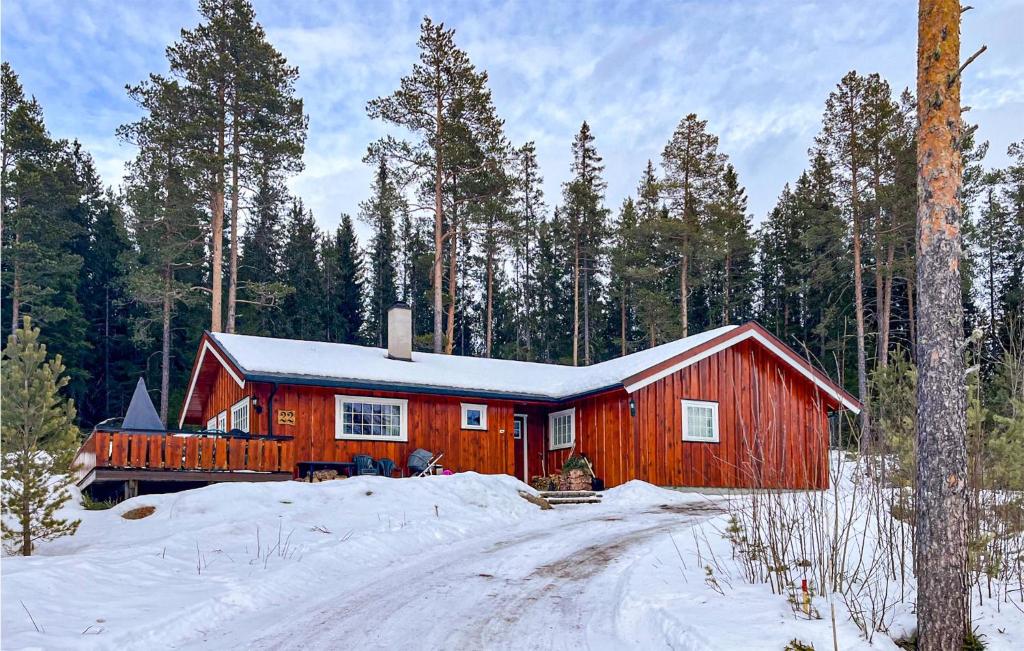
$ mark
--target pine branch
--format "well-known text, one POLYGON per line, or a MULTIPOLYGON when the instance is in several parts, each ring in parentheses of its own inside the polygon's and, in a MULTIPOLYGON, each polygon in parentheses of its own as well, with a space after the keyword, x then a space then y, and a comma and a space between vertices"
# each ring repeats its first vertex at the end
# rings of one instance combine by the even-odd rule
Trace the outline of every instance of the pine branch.
POLYGON ((976 59, 987 50, 987 45, 983 45, 980 49, 973 54, 963 63, 955 74, 951 76, 947 83, 947 87, 952 87, 961 76, 964 70, 976 59))

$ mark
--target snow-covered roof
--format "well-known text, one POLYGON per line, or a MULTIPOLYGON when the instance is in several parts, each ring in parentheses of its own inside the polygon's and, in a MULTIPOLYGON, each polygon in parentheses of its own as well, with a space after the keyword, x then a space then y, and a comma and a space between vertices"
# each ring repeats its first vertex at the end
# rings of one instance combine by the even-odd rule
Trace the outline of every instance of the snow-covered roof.
POLYGON ((704 343, 735 328, 731 325, 714 329, 615 359, 584 367, 414 352, 412 362, 390 359, 385 349, 344 344, 215 333, 209 333, 212 339, 248 380, 270 379, 291 381, 384 385, 407 389, 448 389, 465 393, 499 394, 557 400, 621 385, 625 379, 704 343))

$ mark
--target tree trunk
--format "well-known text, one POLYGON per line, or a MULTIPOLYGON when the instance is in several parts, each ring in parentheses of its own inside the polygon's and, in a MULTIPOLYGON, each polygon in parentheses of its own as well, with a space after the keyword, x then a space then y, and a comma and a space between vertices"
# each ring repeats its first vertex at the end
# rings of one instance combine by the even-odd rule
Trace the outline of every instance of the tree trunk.
POLYGON ((917 335, 915 305, 914 293, 915 291, 915 282, 911 279, 907 279, 907 301, 909 334, 911 345, 910 352, 911 360, 916 360, 916 353, 917 335))
MULTIPOLYGON (((862 258, 862 222, 858 200, 858 168, 855 160, 851 160, 851 198, 853 254, 857 356, 858 397, 863 407, 860 413, 861 430, 860 437, 860 448, 865 451, 870 444, 872 436, 867 381, 866 348, 862 258)), ((856 147, 855 136, 851 136, 851 153, 856 147)), ((855 132, 851 124, 851 134, 855 132)), ((855 154, 851 154, 851 159, 855 159, 855 154)))
POLYGON ((590 313, 589 290, 589 274, 587 269, 584 269, 582 274, 583 288, 583 327, 584 365, 589 366, 591 362, 590 337, 590 313))
MULTIPOLYGON (((682 337, 688 337, 688 274, 689 258, 688 254, 684 252, 682 257, 680 277, 680 319, 681 323, 682 337)), ((686 243, 684 243, 684 248, 686 247, 686 243)))
POLYGON ((918 646, 922 651, 960 649, 970 625, 967 568, 967 487, 965 371, 962 356, 962 307, 960 263, 962 159, 958 148, 961 135, 960 90, 960 4, 955 0, 920 0, 919 11, 917 96, 919 125, 917 159, 918 186, 917 237, 918 332, 917 435, 918 458, 915 495, 918 646))
POLYGON ((449 265, 449 297, 447 331, 445 350, 445 354, 453 354, 455 340, 455 322, 457 302, 458 280, 458 246, 459 228, 456 222, 457 216, 454 209, 450 227, 451 231, 449 265))
POLYGON ((442 263, 443 245, 443 207, 442 203, 443 175, 441 148, 443 109, 442 100, 439 95, 436 102, 436 142, 434 148, 435 157, 434 210, 434 244, 435 248, 433 270, 433 353, 442 353, 443 307, 442 285, 443 281, 442 263))
POLYGON ((492 357, 493 331, 493 252, 488 249, 486 264, 486 281, 487 285, 486 290, 486 310, 485 357, 492 357))
POLYGON ((880 318, 879 347, 879 364, 884 367, 888 365, 888 350, 890 338, 892 307, 892 291, 894 279, 894 246, 891 242, 887 247, 885 268, 883 276, 883 289, 882 302, 879 310, 880 318))
POLYGON ((220 126, 217 136, 217 156, 216 161, 218 168, 214 176, 214 186, 211 199, 212 222, 211 226, 212 234, 211 254, 212 258, 211 271, 211 331, 218 332, 222 330, 222 290, 223 237, 224 215, 224 179, 223 160, 225 149, 225 138, 224 111, 225 93, 222 86, 218 92, 220 111, 220 126))
POLYGON ((731 255, 727 254, 725 258, 724 275, 723 300, 722 325, 724 326, 729 325, 730 304, 730 289, 731 267, 731 255))
MULTIPOLYGON (((11 334, 15 335, 19 327, 21 287, 20 278, 20 265, 16 253, 13 265, 13 278, 11 294, 12 311, 11 330, 11 334)), ((16 249, 20 242, 20 233, 15 233, 14 241, 16 249)))
POLYGON ((22 486, 22 502, 19 516, 22 536, 22 547, 21 552, 23 556, 31 556, 33 548, 32 539, 32 519, 31 521, 32 508, 29 493, 27 488, 32 481, 27 470, 28 462, 23 458, 21 464, 24 470, 21 474, 22 486))
POLYGON ((573 362, 573 366, 578 366, 579 332, 580 328, 579 317, 579 297, 580 265, 579 242, 577 237, 574 243, 574 261, 573 282, 574 302, 572 351, 573 362))
POLYGON ((227 333, 235 333, 238 268, 238 224, 240 192, 239 187, 239 168, 238 160, 239 154, 237 116, 237 106, 234 113, 232 124, 231 202, 230 209, 229 275, 228 298, 227 333))
POLYGON ((625 284, 623 282, 620 304, 620 321, 621 343, 621 355, 624 356, 627 354, 627 309, 626 305, 627 297, 627 290, 625 284))
POLYGON ((161 361, 161 381, 160 414, 161 421, 166 425, 168 415, 170 380, 171 321, 172 299, 171 287, 172 279, 172 270, 169 264, 164 269, 164 290, 162 310, 162 338, 161 361))

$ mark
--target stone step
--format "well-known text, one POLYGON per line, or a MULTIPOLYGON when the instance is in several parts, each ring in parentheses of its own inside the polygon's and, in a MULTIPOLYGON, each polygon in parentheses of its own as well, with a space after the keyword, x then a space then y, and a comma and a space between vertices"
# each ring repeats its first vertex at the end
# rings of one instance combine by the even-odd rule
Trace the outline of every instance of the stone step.
POLYGON ((599 500, 601 496, 593 491, 541 491, 540 496, 546 499, 556 498, 590 498, 597 497, 599 500))
POLYGON ((601 504, 601 499, 598 497, 593 497, 573 498, 564 497, 560 498, 547 498, 548 503, 553 506, 573 504, 601 504))

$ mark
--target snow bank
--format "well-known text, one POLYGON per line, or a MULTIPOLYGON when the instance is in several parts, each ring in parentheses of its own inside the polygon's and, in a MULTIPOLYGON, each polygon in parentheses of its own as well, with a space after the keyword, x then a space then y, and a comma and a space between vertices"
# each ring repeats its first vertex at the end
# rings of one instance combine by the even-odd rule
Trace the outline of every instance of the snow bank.
POLYGON ((705 498, 699 494, 693 493, 686 493, 670 489, 662 488, 641 480, 632 480, 604 492, 604 501, 620 504, 680 503, 684 502, 703 501, 705 498))
POLYGON ((78 534, 39 546, 37 557, 3 559, 3 649, 47 647, 108 648, 156 648, 243 613, 300 598, 321 586, 366 581, 368 571, 427 551, 432 546, 450 544, 542 513, 517 494, 532 489, 512 477, 461 473, 456 475, 397 480, 370 476, 315 484, 297 482, 220 484, 181 493, 137 497, 106 511, 75 510, 82 521, 78 534), (156 506, 155 514, 140 520, 126 520, 120 516, 131 508, 156 506), (28 613, 45 633, 36 632, 28 613))

